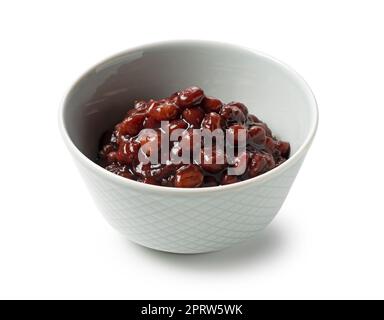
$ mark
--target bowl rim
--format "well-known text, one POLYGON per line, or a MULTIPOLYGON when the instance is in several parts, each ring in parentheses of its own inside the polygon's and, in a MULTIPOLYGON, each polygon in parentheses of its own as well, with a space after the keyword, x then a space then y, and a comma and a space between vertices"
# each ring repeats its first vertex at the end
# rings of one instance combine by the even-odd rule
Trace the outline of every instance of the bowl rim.
POLYGON ((318 128, 319 114, 317 102, 313 92, 303 77, 292 68, 283 62, 265 53, 243 46, 218 41, 202 40, 166 40, 139 45, 109 56, 91 67, 80 76, 66 91, 59 109, 59 129, 66 145, 69 150, 80 163, 86 168, 90 169, 94 174, 99 175, 113 183, 118 184, 124 187, 128 187, 142 191, 178 194, 192 194, 210 192, 218 192, 231 191, 242 188, 251 184, 258 184, 263 183, 282 173, 295 164, 303 157, 311 145, 318 128), (270 61, 290 74, 299 85, 309 100, 308 108, 310 108, 313 120, 305 140, 294 154, 282 164, 275 168, 259 176, 232 184, 198 188, 176 188, 152 185, 128 179, 109 172, 94 162, 82 153, 74 143, 68 133, 64 120, 64 116, 66 109, 67 101, 73 91, 81 81, 83 81, 89 74, 98 69, 104 64, 137 51, 152 48, 171 45, 205 45, 215 47, 221 46, 242 51, 244 51, 270 61))

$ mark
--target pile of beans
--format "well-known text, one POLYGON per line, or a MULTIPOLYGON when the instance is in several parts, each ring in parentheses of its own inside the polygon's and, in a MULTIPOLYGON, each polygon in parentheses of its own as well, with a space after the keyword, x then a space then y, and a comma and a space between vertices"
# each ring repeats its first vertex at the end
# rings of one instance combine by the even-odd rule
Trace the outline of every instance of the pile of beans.
POLYGON ((98 163, 107 170, 123 177, 144 183, 162 186, 186 188, 207 187, 230 184, 255 177, 275 168, 288 159, 290 154, 290 143, 276 139, 267 125, 254 115, 249 113, 247 107, 239 102, 231 102, 226 104, 216 98, 206 96, 201 88, 195 87, 190 87, 173 94, 169 97, 161 100, 136 101, 123 120, 115 126, 113 130, 104 134, 100 142, 100 148, 98 156, 98 163), (223 130, 225 137, 232 135, 233 142, 237 143, 237 133, 239 129, 246 129, 246 151, 240 154, 230 161, 226 160, 225 150, 217 148, 213 145, 209 153, 202 148, 200 163, 191 162, 186 164, 169 161, 165 164, 140 162, 139 157, 140 149, 152 138, 147 136, 143 139, 140 133, 144 129, 154 129, 160 144, 161 121, 169 121, 168 128, 170 133, 176 129, 182 129, 186 139, 182 139, 183 146, 180 141, 169 142, 169 154, 180 152, 181 148, 187 149, 193 147, 193 129, 223 130), (247 168, 241 175, 228 175, 228 168, 235 167, 241 163, 247 168), (219 154, 225 159, 224 163, 217 163, 216 159, 219 154))

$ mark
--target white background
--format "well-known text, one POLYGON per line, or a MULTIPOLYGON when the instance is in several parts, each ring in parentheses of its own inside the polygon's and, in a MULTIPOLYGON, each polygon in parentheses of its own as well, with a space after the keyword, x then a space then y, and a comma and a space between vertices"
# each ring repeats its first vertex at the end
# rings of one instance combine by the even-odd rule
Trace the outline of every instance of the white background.
POLYGON ((255 298, 384 298, 384 208, 383 204, 384 128, 384 12, 381 1, 70 1, 13 1, 0 3, 0 109, 1 129, 0 270, 0 298, 255 298), (320 111, 320 124, 318 134, 299 175, 283 208, 273 223, 254 240, 235 248, 212 254, 186 256, 160 253, 134 245, 109 227, 95 207, 80 178, 58 132, 57 111, 66 90, 81 73, 107 56, 139 44, 168 39, 191 39, 217 40, 243 45, 266 52, 291 65, 308 81, 317 98, 320 111))

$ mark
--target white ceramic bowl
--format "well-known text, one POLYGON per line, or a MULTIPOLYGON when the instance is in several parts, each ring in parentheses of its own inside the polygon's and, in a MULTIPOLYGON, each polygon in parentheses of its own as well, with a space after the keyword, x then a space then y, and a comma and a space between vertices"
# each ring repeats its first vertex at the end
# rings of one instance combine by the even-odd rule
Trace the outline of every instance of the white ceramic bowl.
POLYGON ((69 91, 60 112, 60 126, 65 141, 100 210, 111 225, 137 243, 154 249, 177 253, 199 253, 223 249, 250 238, 270 223, 281 207, 287 195, 315 135, 318 119, 318 113, 315 99, 309 87, 295 71, 278 61, 261 53, 228 44, 200 41, 176 41, 152 44, 132 49, 109 58, 91 69, 78 80, 69 91), (164 97, 180 89, 192 85, 201 86, 208 95, 217 97, 227 102, 235 100, 245 103, 253 113, 265 121, 277 136, 291 143, 292 151, 291 158, 279 167, 258 177, 231 185, 197 189, 179 189, 148 185, 120 177, 105 170, 94 163, 101 134, 119 121, 127 111, 127 107, 137 98, 147 99, 164 97))

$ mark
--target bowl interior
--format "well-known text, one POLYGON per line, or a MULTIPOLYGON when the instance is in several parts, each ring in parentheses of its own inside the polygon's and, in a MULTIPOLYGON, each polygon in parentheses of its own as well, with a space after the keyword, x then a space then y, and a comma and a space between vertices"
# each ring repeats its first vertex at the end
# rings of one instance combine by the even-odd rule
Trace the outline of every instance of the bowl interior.
POLYGON ((225 102, 238 101, 245 103, 250 111, 267 123, 278 137, 291 143, 293 154, 303 144, 315 122, 315 116, 313 108, 313 98, 304 82, 293 72, 272 59, 241 48, 229 45, 205 42, 177 42, 151 45, 129 51, 110 58, 90 70, 72 88, 65 101, 63 117, 66 130, 76 147, 91 160, 95 160, 100 136, 122 119, 134 100, 165 97, 178 90, 193 85, 197 85, 204 89, 206 94, 219 98, 225 102))

